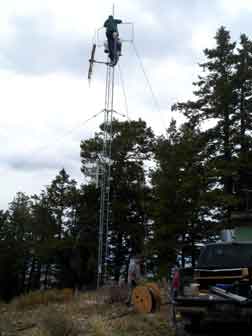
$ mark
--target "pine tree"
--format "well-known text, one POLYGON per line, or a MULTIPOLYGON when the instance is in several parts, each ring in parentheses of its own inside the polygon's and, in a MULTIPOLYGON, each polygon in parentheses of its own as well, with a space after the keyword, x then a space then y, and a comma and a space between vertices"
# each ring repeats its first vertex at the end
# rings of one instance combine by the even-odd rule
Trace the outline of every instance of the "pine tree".
POLYGON ((57 232, 56 222, 48 199, 48 195, 44 189, 39 195, 33 195, 32 199, 31 210, 33 232, 32 257, 32 267, 30 268, 29 283, 29 289, 33 289, 47 288, 48 284, 48 277, 50 273, 52 260, 53 260, 54 243, 57 232))
POLYGON ((94 184, 89 184, 81 186, 78 199, 76 203, 76 224, 73 228, 72 235, 74 239, 74 247, 73 245, 74 255, 77 257, 72 265, 76 273, 76 278, 79 288, 83 285, 94 287, 96 286, 97 260, 97 249, 98 215, 99 209, 98 198, 99 194, 94 184))
MULTIPOLYGON (((142 252, 144 240, 146 216, 145 218, 144 200, 148 193, 148 189, 145 183, 144 161, 149 160, 152 146, 153 136, 151 129, 146 127, 146 123, 142 120, 127 122, 121 122, 114 120, 112 124, 113 134, 112 146, 111 189, 110 195, 112 207, 112 220, 110 225, 112 262, 113 266, 110 270, 117 280, 121 267, 126 264, 130 253, 142 252)), ((94 139, 90 139, 82 142, 81 147, 82 170, 85 174, 85 167, 89 166, 98 160, 102 149, 103 129, 103 125, 101 125, 101 132, 95 135, 94 139)))
POLYGON ((0 213, 0 269, 1 269, 0 276, 0 299, 8 301, 14 296, 19 294, 20 283, 19 278, 19 272, 22 272, 22 260, 19 253, 19 245, 15 238, 15 231, 14 231, 10 221, 8 212, 1 210, 0 213))
POLYGON ((183 112, 186 117, 193 123, 200 124, 204 123, 207 128, 205 133, 208 138, 207 148, 208 156, 207 163, 212 172, 212 182, 215 182, 215 186, 216 190, 222 190, 221 195, 219 192, 216 213, 219 213, 219 220, 224 221, 225 225, 230 226, 230 220, 231 210, 235 202, 233 195, 233 184, 234 166, 235 138, 237 131, 235 127, 235 122, 237 114, 237 107, 236 92, 234 84, 235 48, 236 44, 232 42, 229 32, 222 26, 217 32, 215 37, 216 41, 216 47, 212 49, 205 49, 204 53, 207 59, 205 63, 199 65, 204 73, 199 76, 199 80, 193 85, 197 88, 194 92, 195 100, 176 104, 173 108, 183 112))
POLYGON ((60 239, 64 237, 67 233, 70 228, 73 219, 71 215, 73 215, 72 211, 73 198, 75 194, 76 190, 76 181, 70 180, 69 176, 63 168, 47 188, 48 200, 50 202, 50 206, 52 210, 56 221, 58 238, 60 239))
POLYGON ((18 280, 18 281, 15 293, 21 293, 27 289, 27 276, 29 269, 31 261, 31 250, 32 232, 31 207, 30 197, 21 192, 18 192, 9 206, 9 215, 8 224, 10 229, 12 233, 12 236, 9 242, 11 245, 14 244, 16 245, 13 251, 12 256, 17 255, 15 262, 12 276, 18 280))
POLYGON ((70 176, 66 173, 65 169, 62 169, 48 187, 46 191, 51 212, 56 224, 56 233, 54 241, 53 260, 55 266, 51 271, 52 275, 57 279, 57 285, 61 287, 74 287, 75 283, 74 274, 71 269, 72 252, 73 244, 73 239, 71 235, 72 227, 76 220, 76 214, 74 202, 77 192, 76 185, 76 181, 70 179, 70 176))
POLYGON ((240 38, 240 46, 236 55, 234 82, 236 92, 237 106, 237 112, 234 120, 237 131, 236 140, 236 149, 235 153, 237 160, 236 164, 235 185, 235 191, 239 199, 239 210, 244 212, 252 208, 251 199, 252 193, 248 191, 252 189, 252 163, 251 151, 252 143, 251 132, 252 128, 251 124, 252 120, 252 49, 252 43, 245 34, 242 34, 240 38))
POLYGON ((189 124, 184 124, 178 130, 175 121, 172 121, 167 132, 167 138, 162 137, 158 138, 155 151, 155 158, 157 166, 152 175, 153 193, 155 201, 153 205, 154 233, 154 238, 152 245, 158 255, 161 268, 161 272, 166 272, 167 264, 173 261, 178 252, 182 250, 184 246, 191 246, 191 252, 192 262, 194 265, 195 260, 194 256, 195 244, 203 239, 210 228, 208 219, 209 213, 209 203, 208 196, 209 188, 206 173, 204 169, 205 151, 205 139, 203 134, 199 130, 194 128, 189 124))

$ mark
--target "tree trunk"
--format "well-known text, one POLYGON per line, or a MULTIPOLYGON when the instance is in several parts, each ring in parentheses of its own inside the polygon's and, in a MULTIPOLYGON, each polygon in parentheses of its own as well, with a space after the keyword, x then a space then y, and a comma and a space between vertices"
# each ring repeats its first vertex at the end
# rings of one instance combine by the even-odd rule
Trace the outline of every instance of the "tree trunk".
POLYGON ((48 264, 47 263, 45 270, 45 276, 43 286, 44 284, 44 289, 47 289, 48 285, 48 279, 49 269, 50 265, 48 264))
POLYGON ((27 284, 27 288, 26 289, 28 293, 32 288, 33 290, 32 285, 34 272, 35 264, 35 257, 33 256, 31 256, 31 265, 30 269, 29 276, 27 284))
POLYGON ((41 264, 40 260, 37 260, 37 264, 35 276, 34 283, 34 289, 40 289, 41 285, 40 278, 41 280, 41 264))

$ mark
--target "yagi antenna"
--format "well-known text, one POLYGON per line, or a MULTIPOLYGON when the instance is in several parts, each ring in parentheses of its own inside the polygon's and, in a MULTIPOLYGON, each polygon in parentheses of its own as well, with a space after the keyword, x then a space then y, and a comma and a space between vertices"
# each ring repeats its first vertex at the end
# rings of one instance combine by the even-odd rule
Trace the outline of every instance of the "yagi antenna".
POLYGON ((94 59, 95 55, 96 48, 96 44, 93 44, 92 50, 91 53, 91 58, 89 60, 89 68, 88 75, 89 85, 90 83, 93 70, 94 59))

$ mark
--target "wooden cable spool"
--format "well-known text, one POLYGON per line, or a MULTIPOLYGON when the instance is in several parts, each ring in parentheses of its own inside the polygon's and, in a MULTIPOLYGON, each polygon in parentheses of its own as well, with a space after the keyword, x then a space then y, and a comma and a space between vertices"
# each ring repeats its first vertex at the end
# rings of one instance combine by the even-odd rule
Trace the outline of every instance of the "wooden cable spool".
POLYGON ((148 313, 153 312, 158 309, 160 308, 161 302, 161 295, 159 287, 154 283, 146 283, 146 284, 139 286, 135 287, 132 294, 132 302, 136 311, 142 313, 148 313))
POLYGON ((145 286, 138 286, 134 288, 132 294, 132 302, 134 307, 137 312, 142 313, 149 313, 152 311, 153 303, 153 297, 149 289, 145 286))
POLYGON ((161 293, 160 289, 156 283, 152 282, 148 283, 145 284, 145 285, 151 292, 153 296, 154 300, 152 310, 159 310, 161 305, 161 293))

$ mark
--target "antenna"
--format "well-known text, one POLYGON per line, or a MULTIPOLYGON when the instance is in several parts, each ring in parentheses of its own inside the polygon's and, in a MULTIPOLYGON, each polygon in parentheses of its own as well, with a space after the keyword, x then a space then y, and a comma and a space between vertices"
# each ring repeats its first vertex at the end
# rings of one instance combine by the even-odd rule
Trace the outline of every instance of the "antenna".
MULTIPOLYGON (((102 127, 103 131, 103 145, 102 152, 97 161, 96 179, 96 183, 100 188, 100 198, 99 221, 99 240, 98 255, 97 278, 97 289, 108 280, 108 264, 110 257, 110 253, 109 249, 111 238, 111 212, 112 214, 110 195, 111 172, 112 160, 112 148, 113 132, 112 125, 114 112, 120 114, 114 110, 114 95, 115 73, 115 68, 118 63, 121 52, 121 43, 117 32, 113 32, 113 34, 108 41, 108 52, 107 61, 99 61, 95 60, 95 55, 96 47, 104 46, 98 42, 98 34, 104 28, 98 28, 96 36, 97 40, 92 47, 88 76, 89 81, 91 80, 94 62, 95 63, 106 65, 106 73, 104 119, 102 127)), ((113 3, 112 11, 114 17, 115 5, 113 3)))
POLYGON ((94 59, 96 48, 96 44, 93 44, 92 50, 91 53, 91 58, 89 60, 89 64, 90 62, 89 67, 88 75, 89 85, 90 83, 93 69, 94 59))

